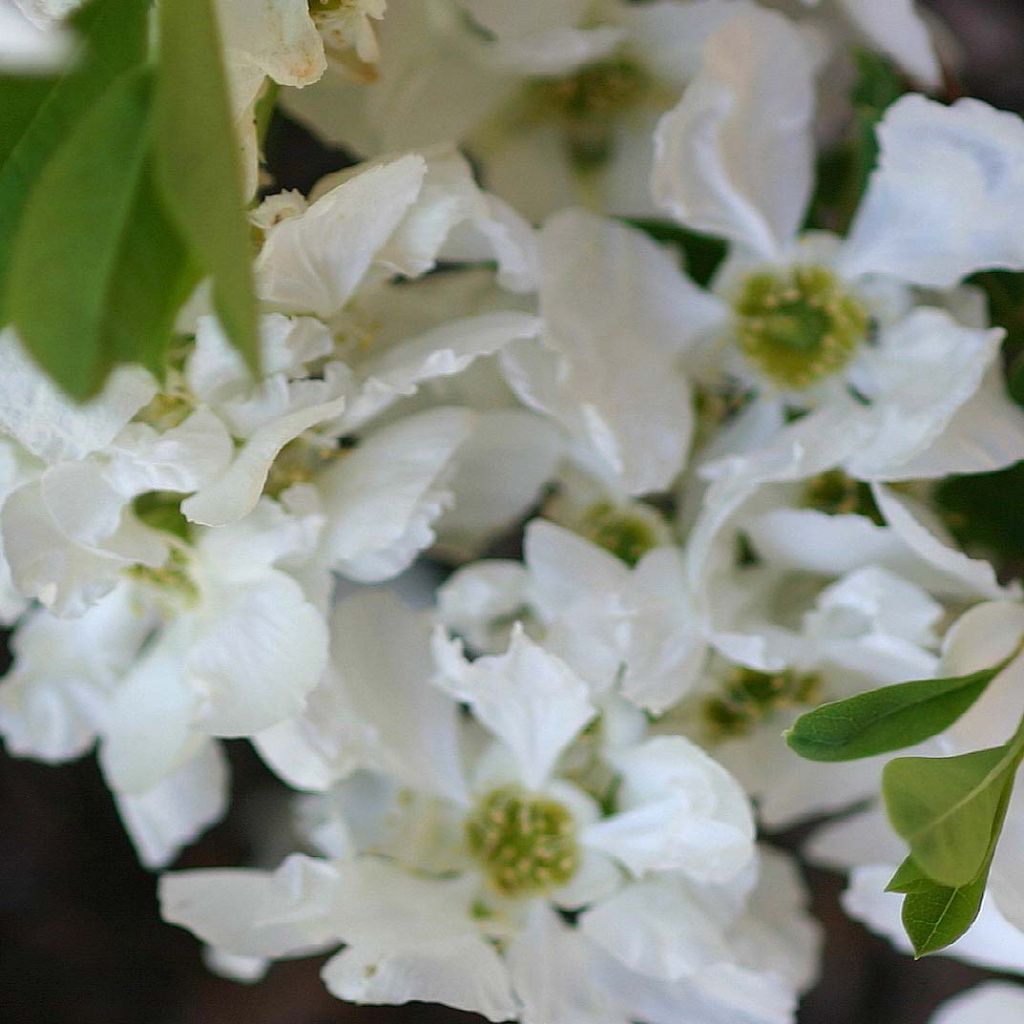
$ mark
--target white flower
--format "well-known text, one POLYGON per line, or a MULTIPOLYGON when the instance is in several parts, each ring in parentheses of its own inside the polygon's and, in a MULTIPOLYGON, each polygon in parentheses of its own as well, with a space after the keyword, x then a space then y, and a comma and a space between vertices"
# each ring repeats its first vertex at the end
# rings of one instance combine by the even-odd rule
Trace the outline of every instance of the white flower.
POLYGON ((638 5, 611 0, 597 4, 575 0, 498 4, 485 0, 443 0, 431 3, 392 0, 382 26, 380 71, 372 85, 354 84, 349 75, 328 73, 314 89, 284 96, 285 105, 327 140, 369 155, 452 140, 462 142, 485 163, 489 187, 535 220, 563 206, 581 202, 639 216, 651 208, 642 183, 651 163, 651 135, 657 117, 672 103, 698 65, 702 41, 742 5, 742 0, 724 0, 638 5))
POLYGON ((825 0, 824 4, 816 0, 801 0, 805 5, 813 10, 821 9, 826 18, 845 21, 849 35, 861 39, 867 39, 874 48, 892 58, 921 85, 933 90, 941 86, 942 74, 938 58, 925 16, 917 10, 914 0, 825 0))
POLYGON ((608 481, 609 489, 635 495, 667 488, 686 463, 693 427, 690 386, 676 365, 680 353, 701 328, 699 320, 681 321, 677 313, 699 301, 699 295, 667 253, 640 232, 581 211, 566 211, 550 219, 541 231, 538 279, 542 327, 538 341, 513 344, 502 353, 503 365, 511 386, 525 403, 556 418, 571 433, 579 449, 578 459, 608 481))
MULTIPOLYGON (((813 185, 814 56, 799 31, 771 12, 752 11, 727 23, 706 45, 704 67, 681 101, 659 124, 652 189, 660 205, 686 226, 720 235, 734 244, 716 283, 718 320, 692 358, 712 387, 726 373, 758 390, 760 400, 810 411, 809 431, 851 472, 863 478, 900 479, 1003 468, 1024 454, 1024 419, 1003 392, 996 367, 1002 332, 959 321, 943 306, 946 299, 910 289, 951 289, 970 273, 987 268, 1024 268, 1024 248, 1009 226, 1019 217, 1018 157, 1024 150, 1024 123, 972 100, 948 108, 918 96, 903 97, 888 110, 879 127, 881 155, 847 240, 800 230, 813 185)), ((693 315, 707 324, 709 296, 701 296, 693 315)))
POLYGON ((320 612, 297 579, 280 567, 284 563, 300 571, 316 540, 317 524, 287 514, 268 500, 237 525, 199 534, 191 545, 162 530, 170 558, 156 567, 134 565, 119 571, 114 590, 85 609, 79 618, 59 619, 41 608, 28 615, 15 634, 16 665, 0 688, 0 730, 12 752, 59 761, 80 755, 98 739, 103 770, 143 861, 153 867, 167 863, 182 845, 223 814, 227 801, 226 767, 213 738, 251 735, 301 711, 307 694, 319 681, 327 659, 327 631, 320 612))
MULTIPOLYGON (((440 612, 449 626, 466 637, 478 649, 491 650, 514 620, 520 619, 543 634, 545 646, 554 651, 587 681, 595 697, 614 689, 640 707, 659 713, 674 705, 694 684, 708 650, 687 589, 682 557, 676 548, 654 541, 633 568, 606 550, 552 523, 534 519, 526 529, 524 566, 502 561, 484 561, 462 568, 439 590, 440 612)), ((620 527, 629 531, 632 522, 625 514, 620 527)))
POLYGON ((70 32, 59 26, 50 24, 39 17, 31 0, 0 0, 0 67, 7 72, 40 74, 60 70, 73 52, 73 40, 70 32))
MULTIPOLYGON (((728 993, 697 981, 702 969, 747 972, 751 984, 782 985, 786 1011, 752 1019, 785 1020, 801 970, 788 981, 744 945, 754 860, 753 827, 746 799, 727 773, 682 737, 588 741, 579 734, 597 714, 585 684, 564 663, 516 631, 506 653, 466 661, 458 645, 435 633, 436 670, 431 665, 427 619, 373 595, 343 602, 335 620, 336 688, 350 715, 310 717, 290 739, 329 749, 331 732, 362 724, 361 770, 337 787, 319 813, 313 835, 334 860, 289 859, 277 872, 194 872, 166 876, 160 883, 164 913, 232 957, 276 957, 346 943, 322 971, 326 986, 339 997, 361 1002, 436 1000, 492 1018, 627 1020, 631 1010, 617 1006, 615 989, 587 989, 583 974, 607 957, 624 973, 642 970, 637 986, 660 985, 684 1005, 698 986, 710 1003, 728 1004, 728 993), (557 906, 583 910, 577 927, 566 925, 553 911, 557 906), (636 963, 637 943, 655 943, 657 958, 636 963), (670 932, 662 917, 667 906, 687 908, 670 932), (619 779, 603 811, 596 798, 615 776, 619 779), (215 879, 223 896, 212 909, 205 896, 215 879), (574 969, 552 974, 550 954, 574 969), (383 661, 377 653, 385 641, 395 654, 383 661), (458 702, 470 709, 472 724, 459 717, 458 702)), ((785 915, 800 930, 787 896, 785 915)))
POLYGON ((1010 983, 989 981, 956 996, 945 1003, 931 1020, 931 1024, 1013 1024, 1024 1012, 1024 988, 1010 983))
POLYGON ((89 604, 113 588, 124 569, 137 564, 155 568, 167 560, 169 548, 160 533, 147 527, 132 511, 132 501, 145 493, 164 490, 189 492, 204 485, 224 469, 230 456, 230 437, 217 418, 199 409, 161 433, 143 422, 132 421, 154 397, 157 385, 149 374, 136 367, 121 368, 113 374, 99 397, 82 406, 65 397, 27 357, 10 329, 0 336, 0 425, 18 444, 0 517, 6 560, 16 589, 25 597, 37 599, 60 614, 80 614, 89 604))
POLYGON ((876 794, 884 758, 832 765, 816 765, 813 770, 785 746, 780 734, 802 713, 825 701, 838 700, 885 685, 933 676, 938 666, 936 630, 944 609, 913 585, 878 567, 865 567, 820 590, 809 609, 799 608, 800 582, 785 574, 747 580, 748 601, 737 611, 745 625, 740 633, 718 633, 711 638, 722 656, 711 660, 693 701, 659 723, 659 730, 681 727, 707 744, 716 757, 731 770, 758 802, 760 817, 769 828, 785 827, 816 814, 842 810, 876 794), (797 616, 799 624, 795 629, 786 623, 797 616))

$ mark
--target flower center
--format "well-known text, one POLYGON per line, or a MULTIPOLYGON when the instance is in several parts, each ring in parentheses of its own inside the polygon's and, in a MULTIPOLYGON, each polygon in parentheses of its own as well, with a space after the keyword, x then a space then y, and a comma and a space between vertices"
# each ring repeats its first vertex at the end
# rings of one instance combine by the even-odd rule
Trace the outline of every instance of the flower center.
POLYGON ((640 511, 641 507, 626 509, 617 508, 608 502, 601 502, 586 510, 579 528, 580 534, 617 557, 631 567, 635 566, 646 553, 661 543, 658 528, 661 524, 654 509, 640 511))
POLYGON ((485 796, 470 815, 464 825, 468 851, 481 866, 489 882, 500 895, 508 898, 539 895, 568 883, 578 867, 579 857, 572 814, 561 804, 551 799, 531 796, 513 787, 501 787, 485 796))
POLYGON ((802 505, 829 515, 844 515, 857 514, 865 516, 877 525, 884 525, 884 521, 873 497, 870 486, 866 483, 854 479, 841 470, 829 470, 812 478, 805 484, 802 505))
POLYGON ((823 682, 818 674, 803 674, 788 670, 777 673, 765 673, 737 666, 726 679, 723 694, 706 699, 704 707, 705 722, 716 740, 747 736, 760 724, 768 720, 780 710, 802 706, 813 707, 821 703, 823 682))
POLYGON ((735 305, 739 346, 750 361, 772 381, 786 388, 803 389, 842 369, 868 334, 869 319, 866 310, 843 286, 830 270, 815 266, 797 266, 786 272, 767 271, 753 274, 745 280, 735 305))
POLYGON ((612 137, 612 121, 620 114, 638 105, 649 93, 652 83, 649 74, 636 62, 621 56, 607 59, 584 66, 569 76, 539 79, 530 84, 528 93, 529 103, 537 119, 560 121, 564 126, 570 158, 579 169, 587 169, 601 165, 611 157, 612 137))
POLYGON ((264 493, 271 497, 278 498, 282 493, 293 485, 312 481, 324 470, 346 455, 349 449, 343 445, 332 446, 318 445, 301 436, 292 440, 281 450, 270 468, 264 488, 264 493))

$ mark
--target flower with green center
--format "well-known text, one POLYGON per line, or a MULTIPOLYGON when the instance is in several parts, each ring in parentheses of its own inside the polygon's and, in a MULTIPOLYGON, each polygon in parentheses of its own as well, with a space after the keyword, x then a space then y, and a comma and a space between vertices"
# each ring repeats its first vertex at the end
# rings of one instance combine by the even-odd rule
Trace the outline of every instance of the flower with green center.
POLYGON ((598 502, 585 512, 579 527, 579 532, 590 541, 614 555, 631 567, 635 566, 646 553, 666 541, 665 529, 655 509, 639 505, 626 508, 619 508, 607 502, 598 502))
POLYGON ((743 353, 762 373, 779 386, 792 389, 805 389, 844 368, 867 336, 869 321, 868 312, 829 269, 816 266, 796 266, 787 271, 762 271, 746 277, 734 305, 738 345, 743 353))
POLYGON ((515 787, 503 787, 486 794, 465 822, 465 837, 470 854, 480 865, 489 883, 503 897, 512 898, 542 895, 569 882, 577 870, 580 858, 572 815, 562 804, 549 798, 531 795, 515 787))
POLYGON ((652 80, 642 66, 626 57, 619 56, 589 64, 566 76, 540 79, 529 85, 527 98, 532 120, 552 120, 563 124, 569 154, 574 164, 581 170, 601 166, 611 157, 611 132, 613 120, 643 102, 651 91, 652 80))
POLYGON ((153 567, 137 564, 126 569, 125 574, 128 578, 156 589, 173 604, 179 601, 185 606, 190 607, 197 605, 200 599, 200 590, 190 571, 188 556, 177 547, 170 549, 167 560, 163 566, 153 567))
POLYGON ((884 525, 884 521, 872 494, 869 484, 856 480, 841 470, 833 469, 812 478, 805 483, 802 504, 806 507, 831 515, 864 515, 877 525, 884 525))
POLYGON ((796 707, 814 707, 821 702, 823 681, 819 675, 811 673, 803 674, 790 669, 775 673, 766 673, 743 667, 736 667, 726 679, 723 694, 708 698, 704 705, 705 724, 715 739, 729 739, 748 735, 760 724, 771 719, 778 711, 796 707))

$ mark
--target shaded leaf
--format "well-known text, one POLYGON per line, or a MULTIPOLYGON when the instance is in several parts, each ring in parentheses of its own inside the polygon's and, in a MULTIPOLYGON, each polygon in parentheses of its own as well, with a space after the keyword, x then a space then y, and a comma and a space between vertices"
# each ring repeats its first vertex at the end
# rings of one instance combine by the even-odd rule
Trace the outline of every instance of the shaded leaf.
POLYGON ((173 218, 202 272, 212 277, 215 309, 230 339, 254 368, 258 362, 257 315, 253 289, 249 232, 244 212, 245 199, 217 22, 210 0, 178 0, 160 5, 160 73, 157 80, 155 145, 157 177, 173 218))
POLYGON ((119 79, 76 125, 41 172, 24 211, 8 277, 8 307, 23 343, 48 373, 72 395, 81 399, 97 391, 112 362, 107 320, 112 296, 125 294, 123 251, 126 237, 140 229, 132 223, 136 197, 150 139, 150 79, 147 70, 137 70, 119 79))
POLYGON ((6 319, 3 301, 9 290, 4 286, 20 224, 29 197, 50 158, 83 116, 87 114, 115 80, 146 60, 148 41, 148 12, 151 0, 93 0, 74 15, 72 25, 82 40, 82 54, 69 71, 58 79, 15 84, 9 79, 0 84, 0 108, 6 108, 3 125, 10 132, 2 142, 0 172, 0 320, 6 319))
POLYGON ((883 772, 883 791, 890 820, 897 833, 908 843, 912 857, 921 869, 933 880, 949 887, 965 886, 977 877, 989 855, 1000 810, 1012 789, 1021 754, 1016 743, 946 758, 901 758, 889 763, 883 772))

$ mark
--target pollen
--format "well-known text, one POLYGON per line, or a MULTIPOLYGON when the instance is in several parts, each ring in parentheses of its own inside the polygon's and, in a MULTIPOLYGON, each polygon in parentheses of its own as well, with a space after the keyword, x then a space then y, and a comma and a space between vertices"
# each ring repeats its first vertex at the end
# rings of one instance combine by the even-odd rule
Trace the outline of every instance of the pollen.
POLYGON ((783 272, 768 271, 752 274, 744 281, 735 304, 737 339, 740 348, 751 363, 775 384, 784 388, 803 390, 843 369, 867 336, 869 323, 867 311, 829 269, 816 266, 798 266, 783 272))
POLYGON ((613 120, 625 112, 641 104, 650 94, 653 84, 647 72, 636 62, 621 56, 586 65, 569 76, 539 79, 531 84, 528 98, 533 120, 558 121, 563 126, 570 157, 579 170, 604 164, 611 156, 612 138, 611 129, 613 120))
POLYGON ((843 515, 858 514, 868 518, 877 525, 884 525, 884 520, 878 508, 868 484, 854 479, 841 470, 835 469, 818 475, 808 480, 804 488, 802 505, 806 508, 811 508, 829 515, 843 515))
POLYGON ((470 855, 479 863, 491 887, 502 897, 515 898, 541 895, 569 882, 580 863, 574 821, 569 811, 557 801, 528 794, 514 787, 502 787, 487 794, 468 817, 465 826, 465 838, 470 855))
POLYGON ((765 673, 737 666, 726 679, 721 694, 708 698, 704 705, 704 720, 712 738, 719 740, 750 735, 758 725, 770 720, 779 711, 786 709, 817 706, 822 700, 823 681, 819 675, 788 670, 776 673, 765 673))
POLYGON ((657 526, 661 524, 655 509, 627 508, 618 508, 607 502, 600 502, 590 507, 583 516, 579 530, 581 535, 614 555, 631 567, 635 566, 646 553, 660 544, 661 540, 657 526))

